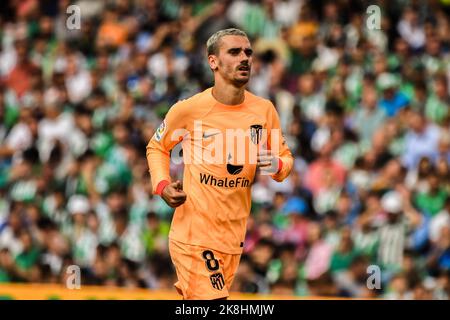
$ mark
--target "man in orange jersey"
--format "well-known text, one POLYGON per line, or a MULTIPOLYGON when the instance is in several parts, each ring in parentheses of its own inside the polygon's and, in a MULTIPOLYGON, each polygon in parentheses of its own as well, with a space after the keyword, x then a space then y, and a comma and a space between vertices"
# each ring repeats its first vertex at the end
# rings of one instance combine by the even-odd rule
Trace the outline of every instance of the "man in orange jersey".
POLYGON ((158 194, 172 207, 176 208, 169 233, 169 251, 179 279, 175 286, 184 299, 226 299, 242 253, 247 221, 251 205, 251 186, 258 169, 279 182, 289 176, 293 163, 293 158, 281 133, 279 119, 276 109, 270 101, 256 96, 244 89, 250 78, 253 52, 249 40, 243 31, 236 29, 227 29, 216 32, 207 42, 207 51, 209 65, 214 74, 214 86, 188 99, 180 101, 172 106, 147 146, 147 157, 154 193, 158 194), (171 182, 169 173, 170 153, 179 142, 183 149, 184 169, 183 184, 179 181, 171 182))

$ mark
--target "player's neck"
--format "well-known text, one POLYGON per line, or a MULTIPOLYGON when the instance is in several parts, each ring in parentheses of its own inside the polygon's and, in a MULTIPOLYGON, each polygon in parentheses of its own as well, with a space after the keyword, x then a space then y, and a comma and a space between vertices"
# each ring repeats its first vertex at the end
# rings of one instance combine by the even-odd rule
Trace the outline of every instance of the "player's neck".
POLYGON ((236 87, 230 84, 220 83, 216 82, 212 89, 212 94, 215 99, 220 103, 227 105, 238 105, 244 102, 245 96, 245 86, 240 87, 236 87))

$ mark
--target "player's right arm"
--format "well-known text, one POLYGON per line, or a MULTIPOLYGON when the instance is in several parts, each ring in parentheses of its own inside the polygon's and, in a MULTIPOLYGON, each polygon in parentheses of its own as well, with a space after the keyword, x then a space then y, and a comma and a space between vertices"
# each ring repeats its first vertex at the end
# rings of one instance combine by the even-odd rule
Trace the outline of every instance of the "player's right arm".
POLYGON ((169 206, 176 207, 182 204, 186 199, 186 195, 182 189, 181 181, 171 182, 170 175, 170 151, 180 142, 187 131, 186 129, 187 117, 187 107, 180 101, 170 108, 165 118, 149 142, 146 149, 146 155, 152 183, 152 192, 161 196, 169 206))

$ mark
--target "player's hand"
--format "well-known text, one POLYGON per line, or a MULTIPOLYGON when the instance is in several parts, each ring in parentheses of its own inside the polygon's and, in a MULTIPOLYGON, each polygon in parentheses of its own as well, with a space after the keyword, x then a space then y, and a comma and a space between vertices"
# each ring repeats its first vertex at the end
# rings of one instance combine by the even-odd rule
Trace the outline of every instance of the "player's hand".
POLYGON ((178 179, 177 181, 169 184, 163 189, 161 196, 168 205, 173 208, 177 207, 184 203, 186 199, 186 194, 182 189, 182 184, 178 179))
POLYGON ((278 157, 275 156, 271 151, 267 150, 263 150, 258 153, 257 158, 257 169, 262 169, 261 172, 263 174, 273 174, 277 172, 278 172, 278 157))
POLYGON ((258 168, 263 167, 271 166, 274 157, 271 151, 266 150, 264 151, 260 151, 257 156, 257 166, 258 168))

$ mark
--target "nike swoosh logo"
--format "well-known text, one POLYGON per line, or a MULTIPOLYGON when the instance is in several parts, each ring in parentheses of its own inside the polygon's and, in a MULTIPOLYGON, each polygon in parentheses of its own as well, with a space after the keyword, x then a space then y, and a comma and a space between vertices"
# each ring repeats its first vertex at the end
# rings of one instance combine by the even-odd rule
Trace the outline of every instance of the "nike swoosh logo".
POLYGON ((220 132, 215 132, 207 134, 206 133, 205 131, 203 134, 203 139, 209 138, 209 137, 222 133, 220 132))

